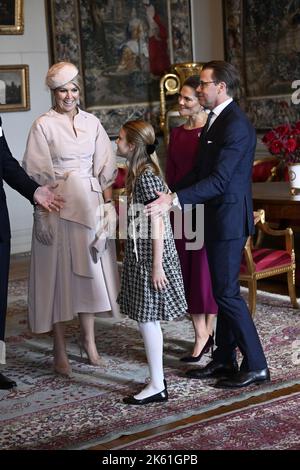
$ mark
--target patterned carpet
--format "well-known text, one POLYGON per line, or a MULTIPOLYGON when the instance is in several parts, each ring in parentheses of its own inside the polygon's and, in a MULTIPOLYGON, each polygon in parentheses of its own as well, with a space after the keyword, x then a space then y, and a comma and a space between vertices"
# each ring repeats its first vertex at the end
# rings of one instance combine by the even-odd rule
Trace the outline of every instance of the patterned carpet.
POLYGON ((115 449, 131 450, 212 450, 300 450, 300 391, 290 396, 280 398, 252 406, 245 409, 224 414, 219 417, 205 420, 198 424, 182 426, 174 431, 166 432, 147 439, 142 439, 130 445, 119 447, 115 449))
MULTIPOLYGON (((270 391, 287 387, 300 381, 299 353, 300 311, 291 309, 288 298, 269 294, 259 294, 256 321, 268 359, 273 381, 260 387, 252 386, 242 391, 214 389, 211 381, 202 382, 186 379, 184 375, 187 366, 178 361, 178 357, 190 349, 193 336, 191 322, 187 319, 163 324, 165 340, 165 369, 170 398, 166 404, 154 404, 143 407, 129 407, 122 403, 122 396, 139 390, 147 377, 147 367, 142 343, 135 322, 125 319, 119 322, 97 318, 96 333, 98 349, 106 361, 105 368, 92 367, 80 358, 77 342, 78 334, 78 322, 74 320, 68 329, 68 350, 74 374, 70 380, 52 374, 52 343, 50 335, 34 336, 28 332, 26 324, 26 282, 20 281, 10 285, 10 296, 7 335, 8 362, 9 376, 17 381, 19 387, 12 391, 0 391, 0 449, 79 449, 110 441, 118 437, 176 421, 183 418, 270 391)), ((208 361, 206 356, 202 364, 208 361)))

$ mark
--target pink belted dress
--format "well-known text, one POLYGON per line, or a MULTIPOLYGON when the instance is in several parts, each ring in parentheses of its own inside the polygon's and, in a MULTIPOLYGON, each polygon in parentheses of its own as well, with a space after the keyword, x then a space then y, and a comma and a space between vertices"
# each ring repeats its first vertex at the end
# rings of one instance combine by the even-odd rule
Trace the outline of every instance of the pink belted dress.
POLYGON ((23 164, 25 170, 39 185, 49 184, 57 186, 54 191, 65 198, 64 208, 57 212, 52 212, 48 215, 53 234, 53 243, 49 246, 41 244, 36 238, 33 228, 28 303, 30 328, 35 334, 51 331, 54 323, 71 320, 78 313, 95 313, 111 311, 115 317, 119 317, 119 309, 116 300, 119 289, 119 281, 114 240, 108 240, 107 248, 98 260, 92 259, 91 246, 99 236, 103 227, 103 190, 112 185, 116 175, 116 161, 109 138, 99 120, 93 115, 78 109, 78 113, 74 118, 74 126, 67 116, 52 109, 34 121, 29 134, 23 164))

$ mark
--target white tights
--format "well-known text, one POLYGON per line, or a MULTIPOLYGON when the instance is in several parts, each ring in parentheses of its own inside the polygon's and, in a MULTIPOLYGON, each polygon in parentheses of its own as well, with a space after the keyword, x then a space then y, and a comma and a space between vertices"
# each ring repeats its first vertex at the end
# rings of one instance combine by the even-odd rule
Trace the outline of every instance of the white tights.
POLYGON ((150 374, 150 383, 138 394, 134 396, 137 399, 142 399, 160 392, 164 390, 163 356, 163 338, 159 320, 151 322, 139 322, 138 324, 144 343, 150 374))

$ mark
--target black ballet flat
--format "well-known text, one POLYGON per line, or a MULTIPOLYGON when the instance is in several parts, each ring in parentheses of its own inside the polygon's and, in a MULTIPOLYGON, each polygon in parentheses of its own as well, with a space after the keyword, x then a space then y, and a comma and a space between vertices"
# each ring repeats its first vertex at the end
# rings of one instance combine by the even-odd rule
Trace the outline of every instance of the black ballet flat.
POLYGON ((180 358, 180 361, 187 363, 195 363, 199 361, 205 353, 209 352, 209 350, 213 348, 214 342, 213 336, 211 335, 209 335, 209 337, 206 343, 201 351, 198 356, 193 356, 191 355, 180 358))
POLYGON ((143 405, 156 402, 164 402, 168 401, 168 393, 166 389, 164 389, 164 390, 156 394, 150 396, 143 399, 136 399, 133 395, 123 398, 123 403, 131 405, 143 405))

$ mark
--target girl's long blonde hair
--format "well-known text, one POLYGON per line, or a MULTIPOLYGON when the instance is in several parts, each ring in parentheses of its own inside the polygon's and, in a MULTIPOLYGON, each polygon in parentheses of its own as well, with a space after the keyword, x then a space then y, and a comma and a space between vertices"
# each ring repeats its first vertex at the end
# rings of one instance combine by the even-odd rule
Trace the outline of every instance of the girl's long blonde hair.
POLYGON ((162 173, 158 161, 157 155, 155 151, 155 133, 152 125, 142 120, 134 120, 126 122, 123 126, 123 130, 125 131, 127 143, 133 145, 134 149, 131 157, 129 161, 126 188, 127 195, 130 199, 133 192, 135 181, 139 175, 149 168, 154 172, 154 174, 162 177, 162 173))

